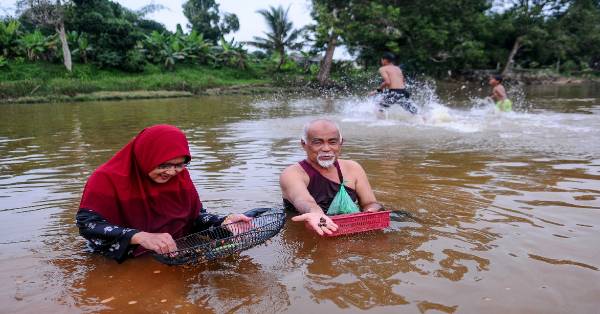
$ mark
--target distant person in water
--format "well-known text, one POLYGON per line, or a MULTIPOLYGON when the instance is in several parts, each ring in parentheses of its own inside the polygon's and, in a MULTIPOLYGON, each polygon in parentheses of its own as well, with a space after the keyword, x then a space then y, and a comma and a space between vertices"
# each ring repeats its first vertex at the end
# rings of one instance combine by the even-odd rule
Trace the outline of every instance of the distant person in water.
POLYGON ((501 75, 494 75, 496 76, 491 76, 488 83, 492 88, 492 92, 490 96, 494 101, 496 106, 500 111, 507 112, 512 111, 512 101, 507 98, 506 90, 502 84, 503 78, 501 75))
POLYGON ((379 72, 382 77, 383 81, 377 89, 369 94, 371 96, 379 93, 383 93, 383 98, 379 104, 382 108, 388 108, 392 105, 397 104, 407 111, 413 114, 417 114, 417 108, 409 101, 410 95, 406 89, 404 76, 402 70, 394 64, 395 57, 391 52, 387 52, 382 55, 382 57, 380 61, 382 66, 379 68, 379 72))

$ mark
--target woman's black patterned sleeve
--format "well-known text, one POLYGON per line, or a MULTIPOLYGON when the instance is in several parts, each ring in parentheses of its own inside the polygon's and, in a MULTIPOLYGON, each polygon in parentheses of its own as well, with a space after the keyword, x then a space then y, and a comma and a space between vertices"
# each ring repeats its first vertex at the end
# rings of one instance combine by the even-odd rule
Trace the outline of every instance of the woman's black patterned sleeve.
POLYGON ((139 230, 117 226, 108 222, 104 217, 88 209, 81 208, 76 215, 76 222, 81 236, 88 240, 88 245, 95 251, 113 259, 120 263, 127 258, 132 256, 137 245, 131 245, 130 242, 133 235, 139 232, 139 230))
POLYGON ((202 207, 199 214, 194 223, 193 232, 199 232, 210 228, 211 227, 220 226, 225 218, 218 215, 207 213, 205 209, 202 207))

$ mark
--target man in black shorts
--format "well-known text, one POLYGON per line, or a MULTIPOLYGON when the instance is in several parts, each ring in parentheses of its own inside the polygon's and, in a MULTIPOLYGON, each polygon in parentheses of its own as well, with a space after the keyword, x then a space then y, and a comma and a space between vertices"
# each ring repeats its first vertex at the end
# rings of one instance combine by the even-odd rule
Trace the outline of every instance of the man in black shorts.
POLYGON ((370 93, 369 95, 373 95, 377 93, 383 93, 383 98, 379 105, 384 108, 388 108, 394 104, 398 104, 404 109, 412 114, 416 114, 418 112, 417 108, 413 105, 409 99, 410 95, 406 89, 404 76, 401 69, 394 64, 395 57, 392 53, 386 52, 383 55, 380 61, 382 66, 379 68, 379 72, 383 79, 383 81, 377 90, 370 93))

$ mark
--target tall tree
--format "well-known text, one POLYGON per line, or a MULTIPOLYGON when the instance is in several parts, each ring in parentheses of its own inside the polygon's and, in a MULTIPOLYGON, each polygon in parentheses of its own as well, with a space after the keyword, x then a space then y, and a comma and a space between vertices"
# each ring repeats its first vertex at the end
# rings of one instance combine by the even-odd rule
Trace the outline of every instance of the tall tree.
POLYGON ((600 70, 600 1, 596 0, 573 0, 567 11, 560 18, 552 29, 554 32, 552 37, 559 39, 549 44, 556 49, 549 50, 563 53, 554 57, 564 60, 567 59, 580 67, 588 67, 596 70, 600 70))
POLYGON ((88 56, 90 60, 102 67, 120 68, 129 71, 142 71, 145 62, 144 57, 136 48, 136 44, 144 38, 144 34, 150 33, 160 25, 143 23, 141 16, 143 12, 138 13, 127 9, 115 2, 108 0, 71 0, 74 4, 68 12, 68 17, 67 21, 70 28, 80 33, 86 33, 90 44, 94 47, 94 51, 88 56))
POLYGON ((235 14, 229 13, 220 14, 219 9, 219 5, 213 0, 189 0, 183 4, 183 12, 190 23, 187 27, 197 32, 203 34, 204 38, 215 44, 226 34, 239 30, 239 22, 238 18, 235 14))
POLYGON ((44 27, 53 27, 60 39, 63 53, 63 62, 67 70, 71 73, 72 69, 71 51, 68 44, 67 35, 65 29, 65 14, 66 6, 69 5, 68 0, 63 1, 59 0, 18 0, 17 5, 19 11, 35 24, 44 27))
POLYGON ((313 0, 311 15, 316 22, 316 25, 311 25, 310 30, 315 34, 314 43, 314 47, 318 49, 324 49, 325 53, 321 61, 317 79, 321 86, 327 85, 333 61, 333 56, 336 48, 339 44, 343 26, 342 21, 344 20, 338 16, 348 13, 344 9, 348 7, 348 1, 336 0, 337 1, 325 0, 313 0))
POLYGON ((294 29, 293 24, 289 19, 288 14, 290 8, 285 9, 280 5, 277 7, 270 6, 269 10, 262 9, 257 11, 264 19, 268 26, 269 31, 264 33, 267 37, 254 37, 254 41, 250 41, 247 43, 258 48, 266 50, 269 53, 276 53, 281 57, 276 70, 279 70, 284 63, 286 55, 286 49, 298 49, 303 45, 297 42, 299 36, 303 30, 301 29, 294 29))
POLYGON ((401 63, 409 70, 441 75, 453 69, 469 66, 479 66, 486 63, 485 47, 481 37, 488 31, 486 12, 490 7, 489 0, 442 0, 425 2, 416 0, 382 0, 370 1, 356 0, 347 2, 342 15, 338 14, 340 29, 340 35, 349 51, 358 55, 359 61, 365 65, 377 63, 382 52, 390 51, 397 55, 401 63))
POLYGON ((510 1, 500 1, 500 6, 510 5, 509 9, 503 14, 508 16, 512 24, 514 32, 512 33, 513 43, 501 74, 506 75, 511 70, 515 57, 519 51, 524 45, 528 45, 538 37, 547 37, 548 33, 546 26, 546 18, 568 8, 568 1, 564 0, 512 0, 510 1))

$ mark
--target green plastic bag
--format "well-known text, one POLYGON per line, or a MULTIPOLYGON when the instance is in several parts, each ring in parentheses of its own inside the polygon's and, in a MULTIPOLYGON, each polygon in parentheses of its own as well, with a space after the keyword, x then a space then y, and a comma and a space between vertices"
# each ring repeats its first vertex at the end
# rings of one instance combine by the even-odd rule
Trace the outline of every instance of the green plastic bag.
POLYGON ((360 212, 359 207, 354 203, 349 195, 346 190, 343 184, 340 184, 340 188, 338 192, 334 198, 327 211, 327 215, 333 215, 348 214, 360 212))

